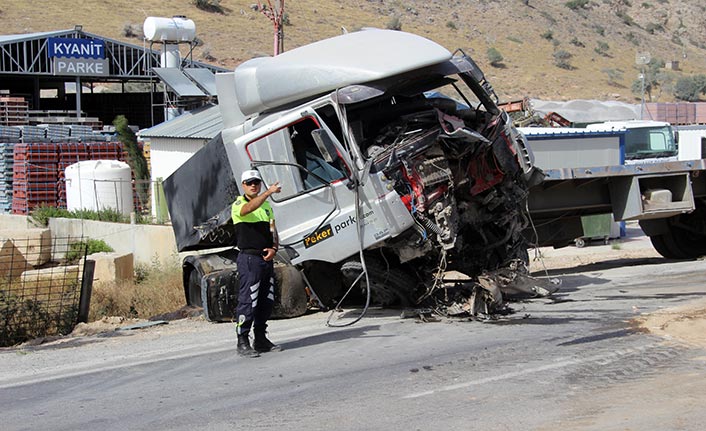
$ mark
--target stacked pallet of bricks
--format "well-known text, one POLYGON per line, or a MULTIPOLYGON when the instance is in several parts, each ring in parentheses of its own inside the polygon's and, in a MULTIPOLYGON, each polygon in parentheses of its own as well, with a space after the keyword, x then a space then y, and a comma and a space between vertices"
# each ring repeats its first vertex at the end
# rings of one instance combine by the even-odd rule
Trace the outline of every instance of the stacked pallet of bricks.
POLYGON ((91 126, 83 125, 77 125, 74 124, 67 126, 70 130, 70 136, 71 140, 75 140, 79 141, 88 142, 96 140, 106 140, 99 132, 95 132, 91 126))
POLYGON ((42 127, 27 125, 17 127, 21 130, 21 142, 27 143, 38 142, 42 142, 46 141, 46 129, 42 127))
POLYGON ((17 127, 0 126, 0 213, 7 213, 11 212, 12 197, 13 155, 13 148, 15 143, 19 142, 20 135, 20 131, 17 127))
POLYGON ((12 188, 13 192, 12 207, 12 213, 26 215, 34 208, 41 205, 56 206, 57 198, 57 177, 58 157, 56 144, 50 143, 23 143, 14 144, 13 155, 14 159, 13 168, 13 181, 12 188))
POLYGON ((10 126, 23 125, 29 124, 28 105, 27 101, 22 97, 0 96, 0 125, 10 126))
MULTIPOLYGON (((13 145, 7 154, 11 166, 8 177, 12 179, 7 188, 7 196, 12 189, 12 199, 10 207, 13 214, 20 214, 27 215, 31 210, 40 205, 63 208, 67 206, 65 171, 67 167, 80 161, 95 160, 114 160, 125 161, 127 155, 120 142, 102 142, 64 142, 56 143, 48 142, 18 143, 13 145)), ((139 208, 135 185, 133 180, 133 196, 136 204, 135 208, 139 208)))
POLYGON ((8 213, 11 211, 12 197, 12 171, 13 157, 12 153, 14 143, 0 142, 0 213, 8 213))
POLYGON ((60 208, 67 208, 66 186, 65 171, 67 167, 81 161, 91 160, 90 148, 88 143, 78 142, 66 142, 57 144, 58 160, 57 169, 58 167, 57 196, 57 206, 60 208))
POLYGON ((79 124, 85 126, 87 126, 94 130, 99 130, 104 126, 98 117, 86 117, 82 111, 80 115, 77 115, 77 111, 73 110, 28 110, 28 118, 29 124, 38 125, 38 124, 47 125, 51 124, 67 126, 79 124))
POLYGON ((46 125, 46 138, 51 142, 64 142, 69 140, 71 130, 68 126, 54 124, 46 125))

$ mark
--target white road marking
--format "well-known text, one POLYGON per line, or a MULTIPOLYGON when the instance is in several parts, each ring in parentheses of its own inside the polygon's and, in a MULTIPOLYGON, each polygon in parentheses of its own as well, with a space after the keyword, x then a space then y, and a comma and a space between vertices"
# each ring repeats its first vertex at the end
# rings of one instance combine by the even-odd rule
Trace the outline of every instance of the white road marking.
POLYGON ((502 374, 456 384, 444 386, 427 391, 409 394, 402 397, 404 399, 418 398, 439 393, 463 389, 473 386, 511 379, 545 371, 558 369, 589 362, 602 361, 609 363, 619 359, 624 355, 643 351, 656 344, 656 343, 635 348, 618 350, 611 352, 584 358, 568 359, 532 368, 523 369, 519 371, 502 374))

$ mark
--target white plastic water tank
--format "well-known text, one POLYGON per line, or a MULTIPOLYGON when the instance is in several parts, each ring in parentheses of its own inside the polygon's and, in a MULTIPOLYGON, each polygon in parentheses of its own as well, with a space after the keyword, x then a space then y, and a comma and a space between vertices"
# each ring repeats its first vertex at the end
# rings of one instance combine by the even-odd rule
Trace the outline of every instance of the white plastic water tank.
POLYGON ((195 23, 190 19, 180 16, 176 16, 171 18, 155 17, 150 17, 146 18, 143 24, 143 31, 146 39, 150 41, 175 42, 185 42, 194 41, 196 34, 195 23))
POLYGON ((131 177, 131 169, 127 163, 111 160, 92 160, 78 162, 69 166, 65 170, 67 207, 69 211, 84 209, 99 211, 104 209, 111 208, 127 215, 133 211, 133 191, 131 177))

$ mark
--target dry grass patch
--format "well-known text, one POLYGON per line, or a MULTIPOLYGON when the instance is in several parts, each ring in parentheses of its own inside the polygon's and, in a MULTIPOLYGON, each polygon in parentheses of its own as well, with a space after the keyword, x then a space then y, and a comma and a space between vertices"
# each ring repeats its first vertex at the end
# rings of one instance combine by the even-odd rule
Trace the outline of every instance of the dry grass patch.
POLYGON ((154 316, 172 312, 184 306, 185 302, 183 290, 181 268, 177 266, 164 266, 153 265, 147 268, 138 268, 138 276, 135 282, 120 281, 94 284, 89 313, 89 321, 96 321, 108 316, 119 316, 129 318, 149 319, 154 316))

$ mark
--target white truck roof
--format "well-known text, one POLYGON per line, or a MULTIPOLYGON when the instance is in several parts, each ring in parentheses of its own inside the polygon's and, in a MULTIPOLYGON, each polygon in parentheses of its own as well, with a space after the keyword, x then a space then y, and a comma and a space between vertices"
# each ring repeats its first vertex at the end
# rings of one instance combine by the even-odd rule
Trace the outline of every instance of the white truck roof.
POLYGON ((527 136, 540 136, 555 135, 559 136, 572 135, 595 135, 598 131, 602 134, 618 131, 623 129, 608 129, 590 130, 587 128, 555 127, 519 127, 518 130, 527 136))
POLYGON ((600 123, 590 124, 586 126, 587 130, 601 131, 622 130, 651 127, 664 127, 670 124, 666 122, 646 120, 630 120, 628 121, 611 121, 600 123))
POLYGON ((375 81, 449 60, 453 56, 447 49, 430 40, 417 35, 393 30, 371 29, 347 34, 323 40, 285 52, 277 56, 256 58, 242 64, 234 71, 235 93, 239 108, 246 116, 335 90, 348 85, 375 81))

